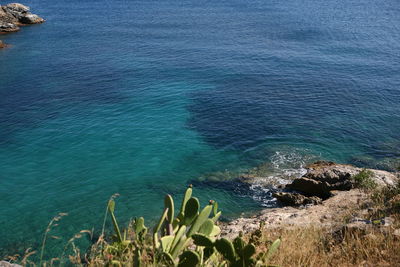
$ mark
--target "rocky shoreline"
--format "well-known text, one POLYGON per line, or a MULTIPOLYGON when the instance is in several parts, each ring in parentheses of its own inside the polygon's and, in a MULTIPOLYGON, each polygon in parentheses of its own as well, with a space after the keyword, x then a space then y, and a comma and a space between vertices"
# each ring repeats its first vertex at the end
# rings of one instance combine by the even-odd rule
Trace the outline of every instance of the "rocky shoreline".
MULTIPOLYGON (((368 194, 363 190, 357 188, 355 177, 363 172, 367 172, 372 183, 376 187, 394 186, 400 179, 400 174, 385 171, 370 169, 362 169, 350 165, 338 164, 331 162, 320 161, 307 166, 307 173, 281 188, 280 192, 273 193, 283 207, 278 208, 266 209, 254 216, 245 218, 239 218, 224 224, 222 234, 231 238, 240 232, 247 233, 257 230, 262 222, 267 229, 285 229, 310 226, 315 227, 328 228, 334 230, 352 226, 363 227, 369 224, 367 220, 361 219, 368 211, 365 204, 368 202, 368 194), (345 216, 349 217, 348 224, 344 225, 342 220, 345 216)), ((391 218, 382 218, 381 226, 386 226, 390 225, 391 218)), ((253 177, 249 182, 256 182, 253 177)))
MULTIPOLYGON (((0 34, 5 34, 15 32, 20 30, 20 26, 23 26, 33 24, 39 24, 45 22, 45 20, 37 15, 30 12, 30 8, 24 5, 17 3, 11 3, 6 5, 0 6, 0 34)), ((0 40, 0 49, 8 46, 0 40)))

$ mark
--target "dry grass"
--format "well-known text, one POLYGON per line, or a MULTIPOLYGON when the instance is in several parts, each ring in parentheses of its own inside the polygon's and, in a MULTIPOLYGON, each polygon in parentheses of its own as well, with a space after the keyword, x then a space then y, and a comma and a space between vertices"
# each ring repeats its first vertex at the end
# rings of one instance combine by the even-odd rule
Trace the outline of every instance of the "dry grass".
POLYGON ((366 233, 359 232, 353 233, 348 232, 344 234, 340 233, 332 234, 332 230, 321 229, 309 227, 310 228, 303 228, 286 230, 284 229, 272 232, 265 232, 265 238, 270 240, 280 236, 282 239, 282 244, 278 253, 273 257, 272 262, 277 265, 284 266, 381 266, 400 266, 400 239, 394 235, 392 229, 385 233, 377 229, 369 231, 366 233))

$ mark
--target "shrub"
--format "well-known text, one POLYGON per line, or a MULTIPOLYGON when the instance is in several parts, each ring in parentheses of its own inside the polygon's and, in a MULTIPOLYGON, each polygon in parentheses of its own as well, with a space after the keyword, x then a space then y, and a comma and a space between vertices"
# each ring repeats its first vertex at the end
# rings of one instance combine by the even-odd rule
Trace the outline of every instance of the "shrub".
POLYGON ((373 179, 373 172, 369 170, 365 169, 364 169, 352 177, 352 181, 353 181, 355 187, 358 188, 366 190, 372 190, 372 189, 376 188, 377 184, 376 183, 373 179))

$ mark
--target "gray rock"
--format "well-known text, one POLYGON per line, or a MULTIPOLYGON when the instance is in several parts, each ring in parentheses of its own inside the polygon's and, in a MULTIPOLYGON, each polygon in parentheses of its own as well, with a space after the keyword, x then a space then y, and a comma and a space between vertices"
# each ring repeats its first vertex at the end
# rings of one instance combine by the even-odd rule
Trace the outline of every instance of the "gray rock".
POLYGON ((322 199, 318 197, 312 196, 314 197, 307 197, 301 194, 295 193, 280 192, 278 193, 274 193, 273 196, 279 200, 277 201, 279 201, 287 205, 293 206, 310 205, 316 205, 322 203, 322 199))
MULTIPOLYGON (((303 177, 296 179, 290 184, 286 186, 286 188, 300 192, 307 196, 317 196, 325 199, 331 196, 333 190, 341 190, 339 191, 349 190, 355 187, 355 184, 352 178, 353 177, 362 171, 363 169, 348 165, 338 164, 331 162, 320 161, 310 165, 307 168, 307 172, 303 177)), ((377 186, 387 186, 396 184, 399 179, 397 175, 385 171, 375 170, 369 170, 371 174, 371 178, 377 186)))
POLYGON ((1 7, 7 13, 13 16, 19 20, 19 19, 30 11, 30 8, 24 5, 17 3, 12 3, 1 7))
POLYGON ((24 24, 34 24, 43 23, 44 21, 44 19, 35 14, 28 14, 24 16, 22 16, 19 20, 20 22, 24 24))
POLYGON ((11 32, 15 32, 19 30, 20 29, 16 24, 10 23, 2 23, 0 20, 0 32, 6 32, 4 33, 11 32))
POLYGON ((19 30, 19 25, 24 24, 32 24, 43 23, 45 20, 37 15, 29 12, 30 11, 29 7, 17 3, 13 3, 4 6, 0 6, 0 32, 6 33, 10 32, 14 32, 19 30))
POLYGON ((12 263, 5 261, 0 261, 0 267, 22 267, 21 265, 12 263))
POLYGON ((3 10, 3 7, 0 6, 0 24, 3 23, 3 24, 8 23, 18 23, 18 19, 16 18, 12 15, 8 13, 3 10))
POLYGON ((332 195, 330 191, 334 189, 333 187, 326 182, 317 181, 312 179, 301 177, 303 178, 296 179, 290 184, 287 185, 286 188, 300 192, 306 196, 310 197, 315 196, 319 197, 323 199, 329 198, 332 195))

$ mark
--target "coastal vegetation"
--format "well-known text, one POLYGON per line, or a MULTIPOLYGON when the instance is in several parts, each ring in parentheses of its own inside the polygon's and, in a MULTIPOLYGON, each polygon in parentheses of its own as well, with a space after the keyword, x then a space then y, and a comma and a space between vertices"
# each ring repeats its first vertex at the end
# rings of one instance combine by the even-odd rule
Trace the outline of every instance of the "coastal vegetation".
MULTIPOLYGON (((355 187, 348 191, 342 191, 343 195, 338 200, 334 200, 337 195, 324 202, 327 207, 332 200, 343 206, 347 198, 350 205, 342 212, 333 209, 327 210, 333 214, 326 224, 316 220, 305 224, 306 219, 293 213, 290 217, 301 217, 297 220, 303 223, 275 224, 260 216, 257 220, 258 226, 252 229, 250 223, 240 225, 244 231, 237 232, 229 223, 219 222, 221 212, 216 201, 211 201, 201 209, 199 200, 192 196, 193 189, 190 185, 185 192, 178 212, 175 208, 175 202, 171 195, 166 195, 164 199, 164 208, 157 223, 151 228, 146 225, 143 217, 133 219, 126 228, 121 228, 115 213, 118 194, 112 196, 107 203, 103 225, 100 235, 95 239, 93 231, 83 230, 73 236, 66 244, 60 256, 49 260, 44 257, 48 238, 59 238, 51 234, 52 230, 66 214, 60 213, 50 222, 45 232, 41 248, 36 252, 29 250, 24 257, 10 257, 6 260, 30 266, 62 266, 66 265, 85 266, 395 266, 400 263, 400 187, 399 179, 387 180, 396 177, 389 173, 372 170, 362 169, 347 178, 355 187), (93 244, 86 250, 81 250, 76 242, 87 237, 93 244), (382 186, 376 179, 376 173, 383 175, 380 179, 386 179, 389 184, 382 186), (106 229, 106 220, 111 220, 113 228, 111 232, 106 229)), ((305 176, 323 179, 335 172, 338 175, 338 168, 348 172, 352 171, 354 167, 323 162, 309 166, 310 170, 305 176)), ((310 219, 314 216, 312 209, 301 208, 310 219)), ((312 205, 318 213, 324 213, 322 205, 312 205)))

